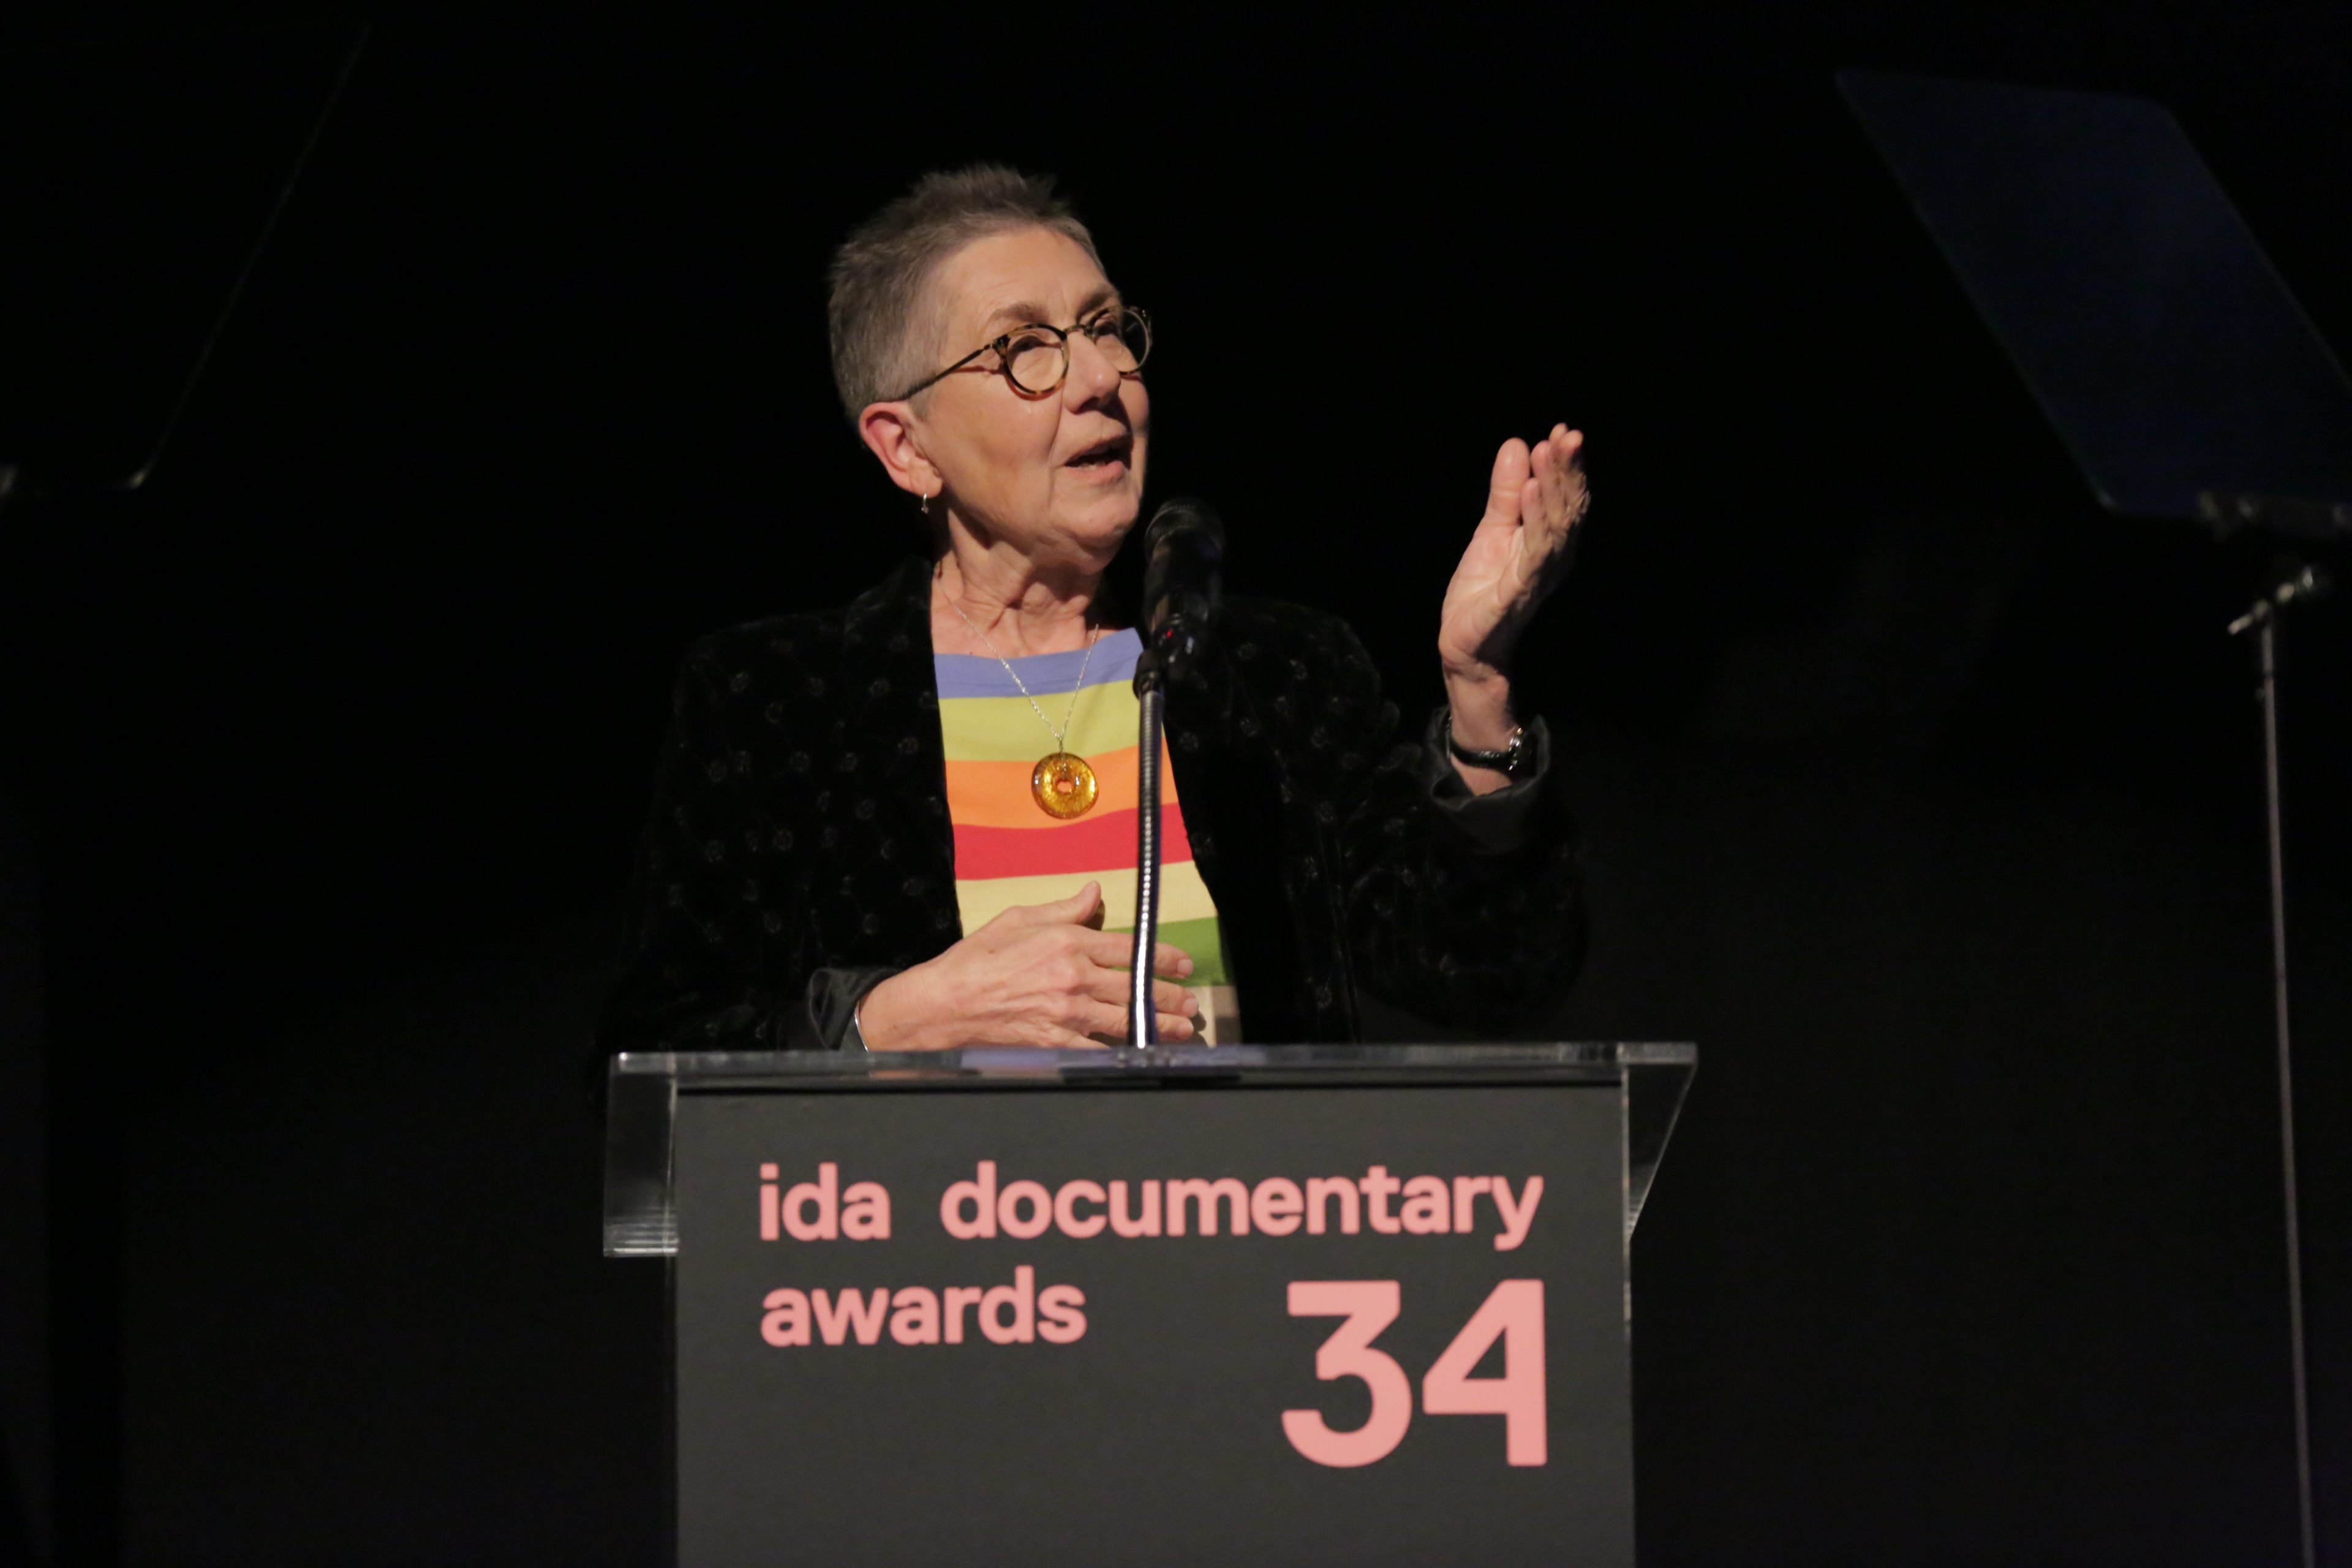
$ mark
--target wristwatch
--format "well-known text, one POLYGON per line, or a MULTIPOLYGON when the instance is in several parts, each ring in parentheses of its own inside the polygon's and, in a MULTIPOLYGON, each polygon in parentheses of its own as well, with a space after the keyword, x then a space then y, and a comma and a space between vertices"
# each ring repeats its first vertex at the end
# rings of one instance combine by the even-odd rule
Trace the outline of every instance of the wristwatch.
POLYGON ((1505 749, 1491 751, 1478 751, 1464 747, 1454 737, 1449 714, 1446 730, 1447 749, 1454 759, 1466 764, 1499 771, 1516 777, 1526 756, 1527 740, 1524 727, 1515 725, 1505 749))

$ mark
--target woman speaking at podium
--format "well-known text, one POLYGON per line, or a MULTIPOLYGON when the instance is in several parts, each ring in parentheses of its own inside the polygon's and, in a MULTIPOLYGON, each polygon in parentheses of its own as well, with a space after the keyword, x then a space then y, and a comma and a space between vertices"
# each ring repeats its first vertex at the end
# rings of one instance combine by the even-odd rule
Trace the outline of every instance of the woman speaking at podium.
MULTIPOLYGON (((844 608, 773 618, 709 636, 687 657, 641 858, 631 952, 603 1016, 604 1049, 939 1049, 974 1045, 1087 1046, 1123 1037, 1136 874, 1138 636, 1102 594, 1106 570, 1139 519, 1150 434, 1150 321, 1109 282, 1087 231, 1045 182, 986 165, 927 176, 849 237, 832 267, 830 323, 835 382, 860 438, 927 524, 929 550, 844 608)), ((1546 727, 1513 718, 1508 657, 1521 629, 1562 574, 1586 499, 1576 434, 1560 426, 1532 447, 1514 438, 1496 455, 1486 509, 1444 595, 1438 645, 1448 700, 1419 739, 1402 741, 1366 652, 1338 618, 1289 605, 1227 597, 1202 656, 1169 686, 1157 1008, 1166 1041, 1347 1042, 1358 1037, 1361 993, 1447 1026, 1504 1032, 1538 1021, 1574 978, 1584 938, 1573 829, 1550 773, 1546 727)))

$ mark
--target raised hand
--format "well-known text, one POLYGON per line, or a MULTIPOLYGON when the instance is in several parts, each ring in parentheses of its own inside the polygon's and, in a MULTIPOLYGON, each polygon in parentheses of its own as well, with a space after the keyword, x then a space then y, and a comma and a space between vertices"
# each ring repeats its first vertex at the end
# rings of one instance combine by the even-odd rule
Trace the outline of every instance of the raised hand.
POLYGON ((1517 437, 1504 443, 1495 461, 1486 511, 1446 589, 1441 617, 1439 652, 1449 684, 1491 682, 1506 676, 1511 651, 1535 610, 1564 577, 1572 554, 1576 530, 1591 501, 1579 459, 1583 436, 1559 424, 1531 449, 1517 437))
MULTIPOLYGON (((1076 895, 1053 903, 1008 909, 937 957, 890 977, 868 994, 860 1009, 860 1028, 871 1050, 936 1050, 992 1044, 1088 1048, 1099 1043, 1090 1037, 1125 1037, 1131 935, 1102 931, 1103 900, 1098 884, 1089 880, 1076 895)), ((1160 1037, 1171 1043, 1192 1038, 1197 1001, 1178 981, 1194 971, 1190 956, 1171 944, 1159 943, 1154 957, 1153 991, 1160 1037)))

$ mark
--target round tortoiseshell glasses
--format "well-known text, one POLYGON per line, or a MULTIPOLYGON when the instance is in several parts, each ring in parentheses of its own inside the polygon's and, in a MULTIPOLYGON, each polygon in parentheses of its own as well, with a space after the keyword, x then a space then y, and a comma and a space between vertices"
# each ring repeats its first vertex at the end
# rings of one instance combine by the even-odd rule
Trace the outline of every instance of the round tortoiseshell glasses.
POLYGON ((1150 350, 1150 331, 1148 314, 1137 308, 1113 304, 1066 328, 1040 323, 1028 323, 1006 332, 919 383, 898 399, 909 398, 949 375, 972 366, 982 355, 995 354, 998 363, 992 368, 1003 374, 1017 393, 1032 397, 1047 395, 1062 387, 1070 366, 1070 340, 1078 334, 1087 337, 1113 369, 1124 376, 1139 371, 1150 350))

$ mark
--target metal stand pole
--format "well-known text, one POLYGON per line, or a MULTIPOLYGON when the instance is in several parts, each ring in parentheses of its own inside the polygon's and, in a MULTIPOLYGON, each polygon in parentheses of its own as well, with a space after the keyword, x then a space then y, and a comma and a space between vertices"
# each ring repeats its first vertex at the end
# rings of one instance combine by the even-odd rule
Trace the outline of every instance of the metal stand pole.
POLYGON ((2283 832, 2276 691, 2276 616, 2263 617, 2258 636, 2264 733, 2278 1087, 2279 1094, 2299 1526, 2303 1568, 2315 1568, 2315 1542, 2308 1414, 2288 968, 2284 885, 2283 832))
POLYGON ((1164 682, 1154 669, 1136 682, 1139 705, 1138 847, 1138 896, 1130 983, 1129 1038, 1131 1047, 1160 1044, 1152 991, 1161 874, 1160 822, 1162 795, 1160 773, 1165 696, 1164 682))
POLYGON ((2277 694, 2277 627, 2283 608, 2300 599, 2316 597, 2326 590, 2327 580, 2314 568, 2304 567, 2288 574, 2229 628, 2233 636, 2256 631, 2263 724, 2275 1026, 2299 1534, 2302 1568, 2315 1568, 2315 1533, 2310 1447, 2287 946, 2284 884, 2284 844, 2277 694))

